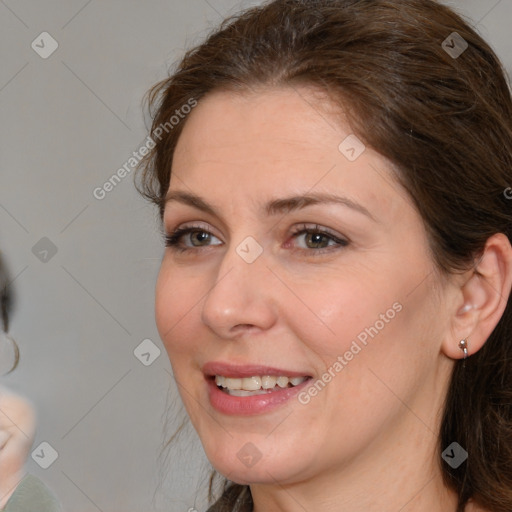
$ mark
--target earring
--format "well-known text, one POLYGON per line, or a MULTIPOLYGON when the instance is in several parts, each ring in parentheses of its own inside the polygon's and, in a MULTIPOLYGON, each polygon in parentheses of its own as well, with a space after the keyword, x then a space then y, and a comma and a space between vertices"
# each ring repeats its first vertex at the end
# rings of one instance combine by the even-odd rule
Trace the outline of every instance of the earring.
POLYGON ((473 305, 469 304, 465 304, 464 306, 460 308, 459 312, 462 313, 464 313, 468 311, 473 308, 473 305))
POLYGON ((467 358, 468 353, 467 346, 468 346, 467 339, 464 339, 459 342, 459 346, 464 352, 464 358, 463 367, 465 366, 465 362, 467 358))

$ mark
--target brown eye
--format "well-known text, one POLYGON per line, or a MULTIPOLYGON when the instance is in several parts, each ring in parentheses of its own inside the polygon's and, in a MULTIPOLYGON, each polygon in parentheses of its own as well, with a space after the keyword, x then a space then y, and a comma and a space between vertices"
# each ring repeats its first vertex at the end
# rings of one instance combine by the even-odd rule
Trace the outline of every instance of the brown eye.
POLYGON ((324 229, 322 229, 317 226, 313 228, 302 224, 293 234, 293 238, 300 239, 302 236, 306 246, 299 247, 299 250, 306 251, 310 253, 316 253, 321 254, 324 252, 329 252, 336 249, 336 248, 348 246, 349 244, 348 240, 340 238, 336 235, 324 229))
POLYGON ((165 236, 165 245, 174 249, 182 251, 186 251, 198 247, 207 247, 210 245, 220 245, 218 244, 209 244, 206 242, 210 241, 211 237, 217 238, 211 233, 203 228, 193 227, 189 227, 185 228, 181 228, 176 230, 170 234, 165 236), (191 244, 184 244, 182 240, 190 240, 191 244))
POLYGON ((305 239, 307 245, 310 242, 313 246, 312 248, 324 248, 328 246, 329 240, 333 240, 326 235, 322 233, 314 232, 307 232, 305 239))
POLYGON ((190 240, 194 241, 194 237, 199 243, 199 245, 202 245, 202 243, 208 240, 211 235, 211 234, 204 231, 190 231, 190 240))

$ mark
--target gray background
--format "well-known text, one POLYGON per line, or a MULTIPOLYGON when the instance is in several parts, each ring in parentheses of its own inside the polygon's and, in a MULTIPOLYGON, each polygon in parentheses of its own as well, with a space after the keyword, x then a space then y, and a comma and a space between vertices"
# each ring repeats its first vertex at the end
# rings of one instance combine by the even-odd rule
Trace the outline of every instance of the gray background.
MULTIPOLYGON (((146 89, 159 80, 189 46, 200 41, 225 15, 259 2, 231 2, 226 0, 152 1, 88 0, 0 0, 0 249, 8 264, 17 298, 11 329, 21 348, 21 361, 17 370, 0 381, 33 400, 39 420, 33 449, 47 441, 60 455, 48 469, 42 469, 30 456, 25 468, 45 481, 60 498, 66 511, 136 512, 206 510, 205 489, 210 468, 191 426, 168 457, 160 457, 164 442, 184 415, 171 374, 171 368, 154 323, 154 286, 162 253, 156 210, 141 199, 133 188, 133 171, 101 201, 91 193, 118 170, 147 136, 140 102, 146 89), (48 59, 42 59, 30 46, 42 31, 48 31, 60 46, 48 59), (143 339, 151 339, 162 353, 149 367, 142 364, 133 353, 143 339), (43 262, 31 250, 45 236, 57 247, 57 253, 43 262)), ((509 30, 512 19, 512 0, 453 0, 448 3, 471 18, 479 31, 495 48, 510 72, 512 68, 512 43, 509 30)))

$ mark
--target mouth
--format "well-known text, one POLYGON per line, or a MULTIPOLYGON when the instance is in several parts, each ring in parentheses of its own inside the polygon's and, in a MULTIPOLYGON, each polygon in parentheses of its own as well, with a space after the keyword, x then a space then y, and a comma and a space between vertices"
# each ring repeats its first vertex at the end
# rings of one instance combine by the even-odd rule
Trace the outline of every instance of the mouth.
POLYGON ((283 375, 252 375, 248 377, 229 377, 224 375, 216 374, 205 377, 210 405, 219 412, 225 415, 238 417, 251 416, 268 413, 289 403, 313 381, 313 376, 296 376, 289 378, 283 375))
POLYGON ((269 411, 288 402, 309 384, 313 377, 307 370, 294 370, 259 364, 248 364, 218 361, 210 361, 203 365, 201 369, 208 385, 210 404, 220 412, 229 415, 248 415, 264 413, 269 411))

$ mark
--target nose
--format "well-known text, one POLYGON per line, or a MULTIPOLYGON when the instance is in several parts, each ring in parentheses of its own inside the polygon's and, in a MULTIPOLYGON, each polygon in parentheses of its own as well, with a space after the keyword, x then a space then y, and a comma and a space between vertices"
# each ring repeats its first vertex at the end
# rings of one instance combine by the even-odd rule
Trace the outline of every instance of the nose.
POLYGON ((231 339, 249 331, 256 331, 269 329, 275 323, 277 316, 276 297, 275 293, 277 280, 266 264, 265 251, 255 260, 249 263, 237 251, 235 246, 230 246, 218 267, 202 306, 201 321, 223 339, 231 339))

